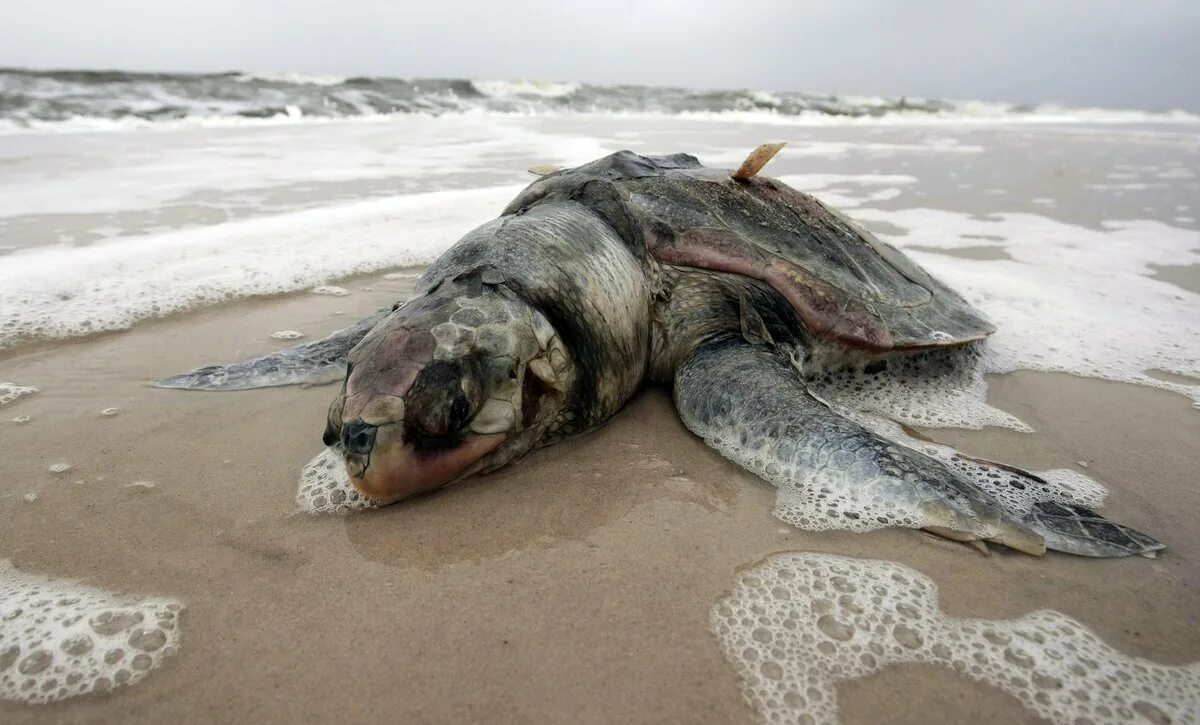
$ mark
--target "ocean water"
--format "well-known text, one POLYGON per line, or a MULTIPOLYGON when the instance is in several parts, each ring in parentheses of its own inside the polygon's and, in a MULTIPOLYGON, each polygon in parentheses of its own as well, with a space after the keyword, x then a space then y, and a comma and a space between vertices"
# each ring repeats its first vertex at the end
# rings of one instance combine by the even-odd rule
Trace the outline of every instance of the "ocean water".
MULTIPOLYGON (((1005 121, 983 124, 931 113, 900 125, 887 121, 808 125, 778 113, 687 115, 547 111, 518 114, 489 111, 437 115, 402 113, 373 119, 270 120, 221 126, 156 125, 69 132, 29 128, 0 136, 0 348, 129 328, 142 321, 243 298, 301 292, 356 274, 429 263, 467 231, 493 217, 531 178, 531 165, 575 165, 623 148, 649 153, 688 151, 710 166, 736 166, 749 148, 769 139, 789 142, 768 171, 844 210, 914 256, 1002 324, 990 347, 993 370, 1060 370, 1163 387, 1200 399, 1192 378, 1200 377, 1200 331, 1193 290, 1182 289, 1157 273, 1197 263, 1197 160, 1200 120, 1029 123, 1029 114, 1012 112, 1005 121), (1153 369, 1184 378, 1156 379, 1153 369)), ((165 79, 119 76, 113 83, 166 83, 165 79)), ((222 76, 225 85, 250 82, 222 76)))
POLYGON ((322 118, 373 118, 401 114, 443 115, 448 113, 481 112, 529 114, 559 112, 689 114, 765 113, 779 116, 838 121, 860 118, 916 119, 934 117, 1046 119, 1060 117, 1080 117, 1106 120, 1193 119, 1193 115, 1177 111, 1153 113, 1098 109, 1074 109, 1051 105, 870 96, 850 96, 751 89, 712 90, 626 85, 602 85, 522 80, 369 77, 235 72, 212 74, 139 73, 112 71, 40 71, 0 68, 0 129, 95 126, 142 126, 176 122, 227 123, 250 120, 292 120, 322 118))

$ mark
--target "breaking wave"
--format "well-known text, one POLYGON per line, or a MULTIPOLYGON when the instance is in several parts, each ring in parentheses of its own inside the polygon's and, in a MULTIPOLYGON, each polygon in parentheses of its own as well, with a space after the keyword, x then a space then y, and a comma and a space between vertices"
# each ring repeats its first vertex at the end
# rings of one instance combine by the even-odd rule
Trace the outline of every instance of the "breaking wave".
POLYGON ((14 130, 63 126, 128 127, 153 126, 168 122, 233 122, 257 119, 279 120, 357 118, 417 113, 430 114, 481 112, 533 114, 559 112, 689 114, 750 113, 780 117, 833 120, 863 118, 937 118, 1036 119, 1042 117, 1103 122, 1124 121, 1197 120, 1197 116, 1179 111, 1161 113, 1069 108, 974 101, 933 100, 908 97, 843 96, 757 90, 697 90, 674 87, 576 84, 526 80, 419 79, 238 72, 210 74, 144 73, 112 71, 42 71, 0 68, 0 126, 14 130))

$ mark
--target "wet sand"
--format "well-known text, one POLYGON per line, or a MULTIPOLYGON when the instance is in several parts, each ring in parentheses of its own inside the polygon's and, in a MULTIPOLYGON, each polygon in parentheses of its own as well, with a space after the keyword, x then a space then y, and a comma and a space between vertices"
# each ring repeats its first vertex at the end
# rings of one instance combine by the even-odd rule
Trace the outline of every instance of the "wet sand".
POLYGON ((1155 278, 1160 279, 1190 292, 1200 294, 1200 268, 1196 265, 1154 265, 1150 268, 1155 278))
MULTIPOLYGON (((282 388, 234 393, 193 393, 150 388, 147 381, 204 364, 258 354, 281 346, 267 335, 288 328, 318 337, 402 296, 408 282, 363 277, 341 283, 353 292, 343 299, 304 294, 217 307, 82 341, 40 345, 2 358, 4 378, 43 390, 4 409, 0 430, 0 551, 22 569, 78 579, 108 589, 179 597, 186 605, 179 655, 133 688, 47 706, 0 703, 0 722, 394 721, 749 722, 756 718, 740 696, 740 683, 708 630, 709 608, 733 586, 736 572, 775 552, 805 550, 898 561, 929 575, 942 589, 942 608, 951 615, 1001 618, 1049 607, 1079 619, 1125 653, 1178 665, 1200 656, 1200 499, 1195 494, 1200 415, 1183 396, 1144 387, 1051 374, 1020 372, 990 379, 990 401, 1035 426, 1037 432, 931 430, 924 433, 969 453, 1034 468, 1078 466, 1112 489, 1105 514, 1159 537, 1169 547, 1159 559, 1090 560, 1051 553, 1043 560, 999 550, 986 558, 964 546, 908 530, 808 533, 788 527, 770 515, 775 491, 718 456, 681 427, 664 390, 647 390, 599 431, 529 456, 517 465, 399 506, 343 518, 302 516, 293 501, 299 469, 320 449, 320 431, 332 387, 282 388), (47 467, 65 460, 73 468, 55 475, 47 467), (14 414, 33 417, 23 426, 7 422, 14 414), (126 487, 141 479, 156 482, 152 489, 126 487), (98 411, 115 405, 121 413, 102 419, 98 411)), ((907 665, 838 686, 843 722, 1022 722, 1034 719, 1010 696, 944 671, 907 665)))

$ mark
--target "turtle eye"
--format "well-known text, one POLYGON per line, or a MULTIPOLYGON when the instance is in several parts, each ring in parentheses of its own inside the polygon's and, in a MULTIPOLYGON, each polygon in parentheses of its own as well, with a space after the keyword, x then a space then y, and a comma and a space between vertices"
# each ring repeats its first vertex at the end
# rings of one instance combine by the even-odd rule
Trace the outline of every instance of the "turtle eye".
POLYGON ((449 421, 450 430, 456 431, 464 425, 470 412, 469 403, 465 395, 459 394, 453 401, 450 408, 449 421))

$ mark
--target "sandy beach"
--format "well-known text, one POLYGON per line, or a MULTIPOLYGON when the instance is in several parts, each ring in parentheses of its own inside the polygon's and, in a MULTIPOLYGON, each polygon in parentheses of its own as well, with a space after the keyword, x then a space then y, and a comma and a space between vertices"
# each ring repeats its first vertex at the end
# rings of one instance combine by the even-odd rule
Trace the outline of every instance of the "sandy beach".
MULTIPOLYGON (((1190 398, 1200 380, 1180 373, 1148 372, 1174 389, 1030 369, 988 376, 987 402, 1036 430, 923 428, 921 434, 975 456, 1036 470, 1065 467, 1087 473, 1109 489, 1104 515, 1155 536, 1168 547, 1158 559, 1093 560, 1052 553, 1040 559, 993 548, 992 556, 916 531, 806 532, 773 517, 774 489, 719 456, 678 422, 667 390, 645 389, 605 428, 531 455, 512 467, 394 507, 347 516, 307 516, 296 509, 299 469, 319 451, 330 385, 203 394, 152 388, 153 380, 200 366, 258 355, 285 346, 270 333, 295 329, 313 340, 406 296, 421 266, 396 266, 383 254, 344 277, 297 263, 295 291, 199 306, 163 317, 130 303, 131 328, 63 339, 14 336, 0 353, 0 379, 40 389, 0 410, 0 555, 20 569, 115 591, 175 597, 184 604, 178 653, 133 686, 45 705, 0 701, 1 722, 399 721, 404 722, 755 722, 737 676, 710 630, 710 612, 745 570, 780 552, 819 552, 902 563, 937 582, 942 610, 952 616, 1002 620, 1049 608, 1077 619, 1122 653, 1176 666, 1200 660, 1200 498, 1196 492, 1200 414, 1190 398), (312 295, 309 274, 348 290, 345 296, 312 295)), ((505 121, 482 154, 456 136, 418 157, 388 148, 410 167, 387 170, 381 143, 417 147, 418 118, 386 123, 0 137, 0 199, 23 200, 23 211, 0 217, 1 265, 42 248, 94 248, 164 234, 301 214, 336 204, 431 192, 505 188, 527 182, 526 167, 536 163, 579 163, 606 149, 693 153, 718 166, 764 140, 789 139, 789 149, 769 170, 774 176, 805 175, 815 192, 906 248, 899 211, 932 208, 983 221, 1001 214, 1027 215, 1101 235, 1111 220, 1144 220, 1150 231, 1196 242, 1153 270, 1163 292, 1200 313, 1200 224, 1196 223, 1200 136, 1194 126, 999 125, 785 126, 730 121, 590 118, 582 115, 505 121), (93 156, 116 149, 132 160, 104 193, 55 199, 102 177, 93 156), (236 190, 214 155, 233 158, 269 143, 280 144, 250 160, 256 178, 236 190), (173 190, 150 185, 157 163, 172 168, 173 190), (337 160, 351 146, 372 157, 337 160)), ((941 668, 909 664, 837 685, 841 722, 1037 722, 1015 697, 941 668)), ((942 246, 915 239, 913 256, 947 279, 941 264, 1004 264, 1004 235, 942 246)), ((365 232, 336 225, 309 230, 331 256, 354 255, 365 232)), ((466 118, 454 132, 471 139, 484 125, 466 118)), ((231 275, 258 262, 232 251, 231 275)))

